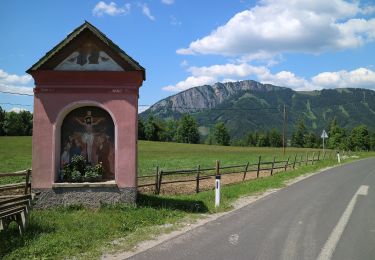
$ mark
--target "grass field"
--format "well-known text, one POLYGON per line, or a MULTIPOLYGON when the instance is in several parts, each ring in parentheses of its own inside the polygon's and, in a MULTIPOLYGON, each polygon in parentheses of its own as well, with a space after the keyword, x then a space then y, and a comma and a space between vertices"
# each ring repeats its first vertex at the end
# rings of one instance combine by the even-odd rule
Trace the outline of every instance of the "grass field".
MULTIPOLYGON (((153 174, 157 165, 163 170, 186 169, 196 168, 197 165, 201 165, 201 167, 215 167, 215 160, 220 160, 221 165, 227 165, 246 164, 246 162, 255 163, 258 161, 258 157, 261 156, 263 161, 272 161, 273 157, 275 156, 280 159, 284 159, 282 148, 270 148, 248 147, 220 146, 195 144, 167 143, 160 142, 140 141, 138 154, 139 158, 139 176, 153 174)), ((297 153, 306 153, 306 151, 312 151, 315 149, 287 148, 285 157, 293 156, 297 153)))
MULTIPOLYGON (((195 144, 168 143, 144 141, 139 141, 138 148, 138 160, 139 168, 138 172, 139 176, 145 175, 154 174, 156 166, 158 166, 165 170, 188 168, 195 168, 198 164, 202 167, 214 167, 216 160, 220 160, 221 165, 243 164, 247 162, 257 162, 259 154, 263 160, 272 160, 274 155, 281 159, 283 155, 281 148, 236 147, 229 146, 219 146, 195 144)), ((31 167, 31 137, 0 137, 0 172, 11 172, 26 169, 31 167)), ((285 157, 292 156, 296 153, 304 153, 307 151, 313 151, 313 149, 287 148, 285 157)))
MULTIPOLYGON (((150 238, 156 234, 174 229, 183 222, 198 218, 202 215, 230 209, 233 202, 241 196, 263 192, 269 189, 283 187, 285 181, 307 173, 313 172, 325 167, 335 165, 335 160, 318 161, 315 165, 303 166, 299 169, 287 171, 270 177, 224 186, 221 193, 222 202, 219 208, 214 208, 214 191, 205 191, 197 194, 168 196, 142 195, 138 196, 137 206, 122 205, 104 206, 97 210, 86 209, 80 206, 61 207, 47 210, 32 210, 29 226, 24 236, 19 236, 15 226, 11 227, 8 233, 0 232, 0 259, 64 259, 68 258, 83 259, 99 259, 103 252, 130 249, 138 242, 150 238)), ((224 164, 233 164, 256 160, 259 154, 270 160, 275 155, 281 156, 281 149, 268 149, 177 144, 171 143, 139 142, 139 163, 142 173, 146 174, 157 165, 167 169, 184 168, 189 168, 199 164, 206 166, 213 166, 215 160, 219 159, 224 164)), ((0 172, 14 171, 29 167, 31 160, 31 138, 27 137, 23 138, 0 138, 0 172)), ((356 153, 361 158, 374 156, 374 153, 356 153)), ((307 151, 299 149, 288 149, 288 154, 307 151)), ((346 162, 354 159, 346 159, 346 162)))
POLYGON ((31 167, 31 151, 32 153, 31 137, 27 136, 25 137, 0 137, 0 172, 12 172, 26 169, 31 167))

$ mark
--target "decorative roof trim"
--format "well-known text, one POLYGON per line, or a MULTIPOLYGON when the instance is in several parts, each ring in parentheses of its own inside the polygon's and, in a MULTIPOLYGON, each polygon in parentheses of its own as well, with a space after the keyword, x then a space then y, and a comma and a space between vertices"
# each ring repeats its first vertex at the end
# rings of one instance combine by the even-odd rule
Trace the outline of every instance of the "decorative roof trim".
POLYGON ((87 21, 85 21, 82 25, 77 28, 72 32, 63 40, 41 58, 30 68, 25 72, 30 73, 37 70, 44 64, 73 40, 79 36, 85 29, 88 29, 106 45, 110 48, 114 50, 121 58, 131 65, 134 69, 139 71, 143 71, 143 77, 145 81, 145 69, 136 61, 128 55, 117 45, 113 42, 104 34, 98 29, 87 21))

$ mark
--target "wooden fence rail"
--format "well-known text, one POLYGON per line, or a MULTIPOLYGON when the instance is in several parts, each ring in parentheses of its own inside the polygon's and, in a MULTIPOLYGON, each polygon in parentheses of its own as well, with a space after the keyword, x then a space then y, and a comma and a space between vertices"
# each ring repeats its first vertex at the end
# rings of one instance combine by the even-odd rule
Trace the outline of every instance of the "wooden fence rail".
POLYGON ((195 182, 195 192, 200 193, 200 181, 208 179, 218 175, 243 174, 242 181, 245 181, 248 173, 252 172, 256 172, 256 178, 260 178, 260 173, 268 171, 271 176, 280 171, 276 171, 282 169, 286 172, 288 168, 294 169, 298 166, 313 164, 318 161, 332 158, 333 151, 329 152, 325 151, 322 157, 320 151, 312 153, 312 158, 309 152, 305 154, 290 156, 285 160, 276 160, 275 156, 272 161, 261 161, 263 157, 259 156, 257 162, 253 163, 248 162, 244 164, 221 166, 219 161, 216 162, 215 167, 209 168, 203 168, 199 165, 193 169, 171 170, 161 170, 158 166, 154 175, 141 176, 137 179, 154 178, 156 182, 141 184, 137 186, 140 187, 155 186, 155 194, 160 194, 161 186, 165 184, 170 184, 191 182, 195 182), (177 179, 182 175, 187 176, 185 179, 177 179))
MULTIPOLYGON (((0 178, 18 176, 25 176, 25 182, 16 183, 0 185, 0 192, 11 190, 20 189, 24 189, 24 193, 25 195, 31 193, 31 184, 30 182, 31 170, 29 169, 26 170, 12 173, 0 173, 0 178)), ((0 194, 0 198, 7 198, 10 196, 8 195, 2 195, 0 194)))

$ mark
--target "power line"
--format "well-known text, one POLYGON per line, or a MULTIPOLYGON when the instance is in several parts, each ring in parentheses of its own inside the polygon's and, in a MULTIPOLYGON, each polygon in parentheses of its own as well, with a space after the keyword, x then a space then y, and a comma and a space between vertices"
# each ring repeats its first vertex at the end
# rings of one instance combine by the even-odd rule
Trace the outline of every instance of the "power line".
POLYGON ((35 96, 33 94, 21 93, 12 92, 6 91, 0 91, 0 93, 10 94, 17 95, 31 96, 35 96))
POLYGON ((34 105, 21 104, 17 103, 2 103, 0 102, 1 105, 10 105, 25 106, 30 106, 30 107, 34 105))

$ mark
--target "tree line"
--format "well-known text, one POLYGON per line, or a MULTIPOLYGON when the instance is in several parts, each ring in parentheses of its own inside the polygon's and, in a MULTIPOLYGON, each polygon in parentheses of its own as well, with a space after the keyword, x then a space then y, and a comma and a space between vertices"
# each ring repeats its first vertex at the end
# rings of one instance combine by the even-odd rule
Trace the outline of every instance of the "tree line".
MULTIPOLYGON (((164 120, 155 116, 151 115, 146 119, 139 118, 138 123, 138 139, 143 140, 173 142, 188 143, 195 144, 200 143, 222 145, 249 146, 256 147, 282 147, 283 143, 282 134, 276 129, 272 129, 268 131, 250 131, 244 138, 238 139, 231 139, 228 129, 224 122, 220 121, 213 126, 206 137, 202 138, 199 132, 199 127, 194 117, 188 114, 184 114, 179 120, 168 119, 164 120)), ((360 125, 350 130, 340 127, 339 123, 337 119, 333 119, 327 126, 328 137, 326 141, 326 148, 334 149, 358 151, 366 151, 370 150, 375 151, 375 132, 370 132, 366 125, 360 125)), ((32 135, 32 124, 33 116, 30 111, 8 112, 0 107, 0 136, 23 136, 32 135)), ((307 129, 303 118, 299 119, 294 127, 289 139, 285 140, 287 146, 310 148, 322 148, 322 141, 321 137, 311 130, 307 129)))
MULTIPOLYGON (((178 120, 169 119, 165 120, 149 115, 147 119, 143 120, 142 118, 138 118, 138 139, 141 140, 157 141, 174 142, 196 144, 201 143, 205 143, 201 138, 196 120, 190 114, 185 114, 178 120)), ((224 123, 219 121, 214 127, 209 135, 210 144, 226 145, 230 145, 230 135, 224 123)))
MULTIPOLYGON (((283 138, 281 133, 276 129, 272 129, 268 131, 250 131, 244 138, 231 140, 227 126, 221 121, 215 124, 204 139, 200 136, 197 121, 190 115, 186 114, 179 120, 170 119, 164 120, 150 115, 146 120, 139 119, 138 124, 138 139, 143 140, 172 142, 189 143, 199 143, 223 145, 247 146, 256 147, 283 147, 283 138)), ((358 151, 366 151, 371 150, 375 151, 375 132, 371 133, 366 125, 360 125, 350 130, 340 127, 337 119, 335 117, 328 125, 328 137, 325 143, 325 148, 358 151)), ((302 118, 297 121, 289 138, 285 138, 286 146, 305 148, 322 148, 323 144, 320 135, 306 127, 304 120, 302 118)))
POLYGON ((24 110, 19 112, 12 111, 8 112, 0 107, 0 136, 28 136, 32 135, 32 131, 33 117, 32 112, 24 110))

